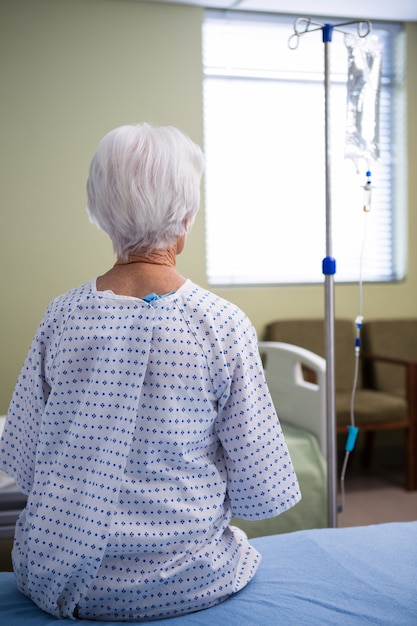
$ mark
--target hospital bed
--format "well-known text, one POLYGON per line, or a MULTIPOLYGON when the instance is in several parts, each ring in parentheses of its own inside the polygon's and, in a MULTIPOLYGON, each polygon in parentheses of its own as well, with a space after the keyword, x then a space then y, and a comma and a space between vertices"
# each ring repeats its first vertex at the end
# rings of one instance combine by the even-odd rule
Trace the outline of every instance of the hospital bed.
MULTIPOLYGON (((240 592, 218 605, 203 611, 173 618, 149 622, 141 622, 142 626, 222 626, 359 626, 363 625, 388 626, 415 626, 417 622, 417 521, 351 528, 330 528, 301 531, 253 539, 252 544, 264 555, 259 569, 252 581, 240 592)), ((0 623, 9 626, 62 626, 62 621, 44 613, 17 591, 12 573, 0 573, 0 623)), ((92 621, 78 620, 79 626, 91 626, 92 621)), ((115 626, 121 622, 104 622, 110 626, 115 626)))

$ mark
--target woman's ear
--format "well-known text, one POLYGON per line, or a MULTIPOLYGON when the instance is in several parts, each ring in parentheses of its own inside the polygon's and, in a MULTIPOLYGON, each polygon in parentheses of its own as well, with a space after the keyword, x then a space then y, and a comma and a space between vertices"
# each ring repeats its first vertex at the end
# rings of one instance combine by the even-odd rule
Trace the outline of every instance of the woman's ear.
POLYGON ((185 246, 186 234, 185 232, 184 234, 178 237, 176 243, 176 255, 179 255, 183 250, 185 246))

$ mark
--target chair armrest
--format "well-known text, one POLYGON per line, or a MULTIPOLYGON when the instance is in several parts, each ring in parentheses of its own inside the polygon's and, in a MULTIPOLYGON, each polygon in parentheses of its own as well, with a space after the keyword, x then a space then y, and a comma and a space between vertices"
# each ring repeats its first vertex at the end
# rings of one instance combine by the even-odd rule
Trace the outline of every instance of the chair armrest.
POLYGON ((405 366, 406 367, 413 366, 417 366, 417 362, 409 359, 385 356, 376 354, 365 353, 361 353, 360 358, 365 361, 373 361, 395 365, 405 366))
MULTIPOLYGON (((390 357, 365 353, 360 356, 365 361, 386 363, 392 365, 398 365, 406 368, 406 398, 408 406, 410 420, 414 425, 417 430, 417 362, 407 359, 390 357)), ((416 444, 416 453, 417 451, 417 442, 416 444)))

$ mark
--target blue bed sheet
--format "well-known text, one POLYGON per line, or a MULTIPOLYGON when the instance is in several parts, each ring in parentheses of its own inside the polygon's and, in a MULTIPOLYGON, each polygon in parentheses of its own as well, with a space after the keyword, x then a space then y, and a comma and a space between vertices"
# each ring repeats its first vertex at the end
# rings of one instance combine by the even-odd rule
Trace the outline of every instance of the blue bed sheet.
MULTIPOLYGON (((256 538, 251 541, 264 556, 257 574, 247 587, 221 604, 204 611, 174 618, 142 623, 163 626, 217 626, 222 623, 231 626, 312 626, 339 625, 417 626, 417 521, 341 529, 320 529, 256 538)), ((62 626, 62 621, 45 614, 17 591, 12 573, 0 573, 0 623, 9 626, 62 626)), ((86 626, 95 622, 79 620, 75 624, 86 626)), ((104 622, 114 626, 118 622, 104 622)))

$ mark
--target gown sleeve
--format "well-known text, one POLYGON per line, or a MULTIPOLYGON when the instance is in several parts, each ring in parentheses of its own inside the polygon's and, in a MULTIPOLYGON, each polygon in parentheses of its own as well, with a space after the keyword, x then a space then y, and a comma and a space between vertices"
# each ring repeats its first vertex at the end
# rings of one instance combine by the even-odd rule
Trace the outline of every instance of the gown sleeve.
POLYGON ((229 381, 219 402, 219 413, 217 431, 222 444, 228 476, 228 495, 234 517, 251 520, 273 517, 287 510, 298 502, 301 498, 298 482, 283 433, 266 383, 258 350, 256 334, 248 320, 243 320, 233 342, 228 349, 227 368, 229 372, 229 381))
POLYGON ((199 290, 190 302, 185 302, 182 314, 192 328, 207 362, 214 394, 217 398, 217 413, 215 428, 221 446, 219 451, 227 473, 227 494, 233 515, 243 519, 254 520, 276 516, 296 504, 301 498, 298 482, 283 433, 268 389, 258 348, 256 332, 248 317, 235 305, 210 293, 199 290))
POLYGON ((51 325, 53 305, 50 305, 43 316, 32 342, 16 383, 8 411, 7 418, 2 438, 0 442, 0 468, 14 478, 21 492, 28 495, 33 485, 36 451, 41 421, 50 392, 50 387, 46 379, 45 370, 48 358, 54 338, 54 331, 51 325))

